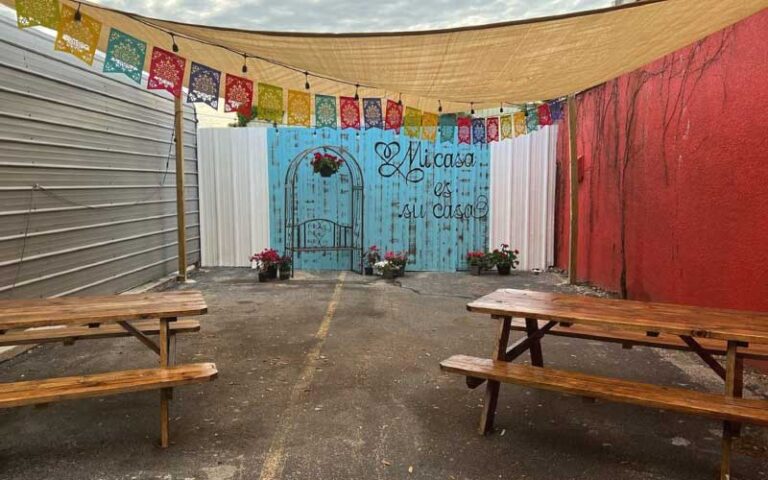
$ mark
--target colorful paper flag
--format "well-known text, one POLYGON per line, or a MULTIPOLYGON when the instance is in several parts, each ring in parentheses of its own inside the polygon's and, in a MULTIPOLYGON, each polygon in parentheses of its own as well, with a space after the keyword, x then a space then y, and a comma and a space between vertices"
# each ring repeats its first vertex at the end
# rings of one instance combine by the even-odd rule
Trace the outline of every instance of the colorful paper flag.
POLYGON ((44 26, 53 29, 58 29, 60 18, 60 11, 59 0, 16 0, 15 5, 17 13, 17 24, 20 29, 37 26, 44 26))
POLYGON ((563 119, 563 101, 553 101, 549 102, 550 110, 550 115, 553 122, 559 121, 563 119))
POLYGON ((538 112, 539 124, 543 126, 551 125, 552 123, 551 114, 549 106, 546 102, 538 106, 538 112))
POLYGON ((513 124, 511 115, 506 115, 501 117, 501 125, 500 129, 501 135, 501 140, 513 138, 514 134, 513 124))
POLYGON ((181 96, 186 59, 158 47, 154 47, 152 52, 147 89, 165 90, 177 97, 181 96))
POLYGON ((481 144, 486 143, 486 132, 485 123, 484 119, 480 118, 473 118, 472 121, 472 144, 481 144))
POLYGON ((530 133, 539 129, 539 120, 536 106, 528 106, 526 112, 526 122, 527 132, 530 133))
POLYGON ((110 32, 105 62, 104 61, 103 72, 108 73, 123 73, 137 83, 141 83, 147 47, 146 43, 114 28, 112 28, 110 32))
POLYGON ((365 98, 363 101, 363 113, 366 129, 375 128, 383 129, 384 125, 382 107, 380 98, 365 98))
MULTIPOLYGON (((225 102, 224 109, 225 112, 237 112, 247 116, 251 113, 253 101, 253 82, 249 79, 230 74, 226 74, 225 81, 225 94, 224 98, 225 102)), ((218 88, 216 93, 218 96, 218 88)))
POLYGON ((434 142, 436 140, 438 121, 439 123, 439 117, 437 114, 426 112, 424 112, 422 116, 422 129, 421 131, 423 140, 434 142))
POLYGON ((335 96, 317 95, 315 97, 315 128, 337 128, 337 117, 336 100, 335 96))
POLYGON ((281 87, 263 83, 258 83, 258 118, 273 123, 281 124, 283 120, 284 103, 283 100, 283 90, 281 87))
POLYGON ((472 121, 471 117, 465 116, 461 116, 457 118, 458 134, 458 143, 460 144, 464 143, 469 145, 471 143, 472 131, 472 121))
POLYGON ((456 114, 444 114, 440 116, 439 122, 440 134, 440 143, 446 143, 453 142, 455 139, 455 132, 457 120, 456 114))
MULTIPOLYGON (((205 103, 214 109, 218 109, 218 104, 220 85, 220 72, 204 65, 192 62, 189 76, 187 103, 205 103)), ((224 111, 234 111, 228 109, 224 111)))
POLYGON ((495 142, 499 141, 499 117, 488 117, 486 123, 486 127, 487 143, 495 142))
POLYGON ((92 65, 99 39, 102 25, 100 22, 89 16, 81 13, 80 21, 75 19, 76 9, 66 5, 62 5, 60 15, 57 37, 55 43, 55 50, 66 52, 71 54, 82 60, 89 65, 92 65))
POLYGON ((519 111, 514 113, 513 117, 514 121, 514 130, 515 136, 521 136, 527 134, 526 121, 526 115, 524 111, 519 111))
POLYGON ((340 99, 340 125, 342 129, 350 128, 355 129, 360 129, 361 124, 360 119, 360 108, 359 101, 352 97, 346 97, 342 96, 340 99))
POLYGON ((310 93, 304 91, 288 90, 287 107, 287 113, 288 125, 309 127, 311 123, 311 97, 310 93))
POLYGON ((404 124, 404 134, 409 137, 414 138, 419 138, 422 118, 422 111, 412 107, 405 107, 404 124))
POLYGON ((403 107, 400 103, 387 99, 387 105, 385 121, 385 130, 395 130, 399 133, 400 128, 402 127, 403 117, 403 107))

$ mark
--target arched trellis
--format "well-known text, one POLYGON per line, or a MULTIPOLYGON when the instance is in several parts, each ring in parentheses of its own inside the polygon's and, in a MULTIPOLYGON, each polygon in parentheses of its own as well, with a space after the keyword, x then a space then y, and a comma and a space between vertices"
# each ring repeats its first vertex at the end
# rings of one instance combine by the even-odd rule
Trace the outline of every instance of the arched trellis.
POLYGON ((351 153, 342 147, 330 146, 319 146, 306 149, 295 156, 289 165, 285 179, 285 213, 284 236, 284 251, 288 253, 295 259, 303 252, 348 252, 350 257, 350 270, 362 273, 364 222, 364 198, 363 193, 364 183, 362 171, 358 162, 351 153), (341 168, 348 172, 351 184, 350 193, 350 215, 347 224, 333 219, 320 218, 302 219, 298 218, 299 205, 296 190, 296 184, 299 168, 304 161, 308 163, 314 153, 319 151, 336 155, 344 160, 341 168), (315 226, 330 227, 332 241, 330 245, 308 245, 307 240, 307 231, 315 226))

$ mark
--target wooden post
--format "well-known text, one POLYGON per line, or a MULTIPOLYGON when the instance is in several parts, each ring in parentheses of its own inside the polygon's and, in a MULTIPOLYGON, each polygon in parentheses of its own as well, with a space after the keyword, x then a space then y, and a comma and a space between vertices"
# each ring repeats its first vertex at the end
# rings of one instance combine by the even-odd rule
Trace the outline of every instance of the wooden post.
POLYGON ((178 280, 185 283, 187 279, 186 238, 184 179, 184 154, 183 131, 184 125, 182 97, 178 95, 175 99, 175 152, 176 160, 175 164, 176 174, 176 189, 177 223, 178 261, 178 280))
POLYGON ((569 132, 569 162, 570 184, 570 217, 569 240, 569 264, 568 273, 569 283, 574 284, 577 282, 578 210, 578 168, 577 145, 577 110, 575 94, 573 94, 568 97, 567 103, 569 132))

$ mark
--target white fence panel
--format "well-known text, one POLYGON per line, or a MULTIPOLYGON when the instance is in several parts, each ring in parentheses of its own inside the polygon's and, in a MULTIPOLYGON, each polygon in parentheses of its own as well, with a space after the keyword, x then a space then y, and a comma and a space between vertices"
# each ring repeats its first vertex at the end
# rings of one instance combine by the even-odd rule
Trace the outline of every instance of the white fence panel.
POLYGON ((269 246, 269 191, 266 128, 208 128, 199 130, 200 196, 200 211, 202 262, 203 266, 250 266, 249 256, 269 246))
POLYGON ((502 243, 507 243, 521 251, 519 270, 545 269, 554 263, 554 226, 557 126, 553 125, 521 137, 490 144, 491 154, 491 204, 489 237, 490 249, 496 248, 502 243))

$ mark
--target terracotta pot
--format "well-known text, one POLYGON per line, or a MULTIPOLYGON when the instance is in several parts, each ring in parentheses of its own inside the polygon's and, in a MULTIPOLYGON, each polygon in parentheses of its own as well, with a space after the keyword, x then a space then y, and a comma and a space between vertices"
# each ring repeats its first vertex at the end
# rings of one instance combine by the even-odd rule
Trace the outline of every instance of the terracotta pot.
POLYGON ((269 266, 266 271, 269 279, 276 279, 277 277, 277 267, 275 266, 269 266))
POLYGON ((364 269, 364 275, 369 275, 367 276, 373 275, 373 267, 371 266, 366 266, 364 269))
POLYGON ((482 270, 482 266, 480 265, 470 265, 469 270, 470 274, 476 276, 481 274, 482 270))
POLYGON ((286 280, 290 279, 291 275, 291 269, 289 268, 280 268, 279 273, 279 279, 282 280, 286 280))
POLYGON ((383 278, 386 279, 391 280, 395 278, 396 276, 396 271, 394 270, 384 270, 382 273, 383 278))
POLYGON ((499 275, 510 275, 511 265, 497 265, 497 270, 499 275))
POLYGON ((261 282, 265 282, 269 281, 269 277, 267 272, 265 271, 259 271, 258 274, 258 281, 261 282))

